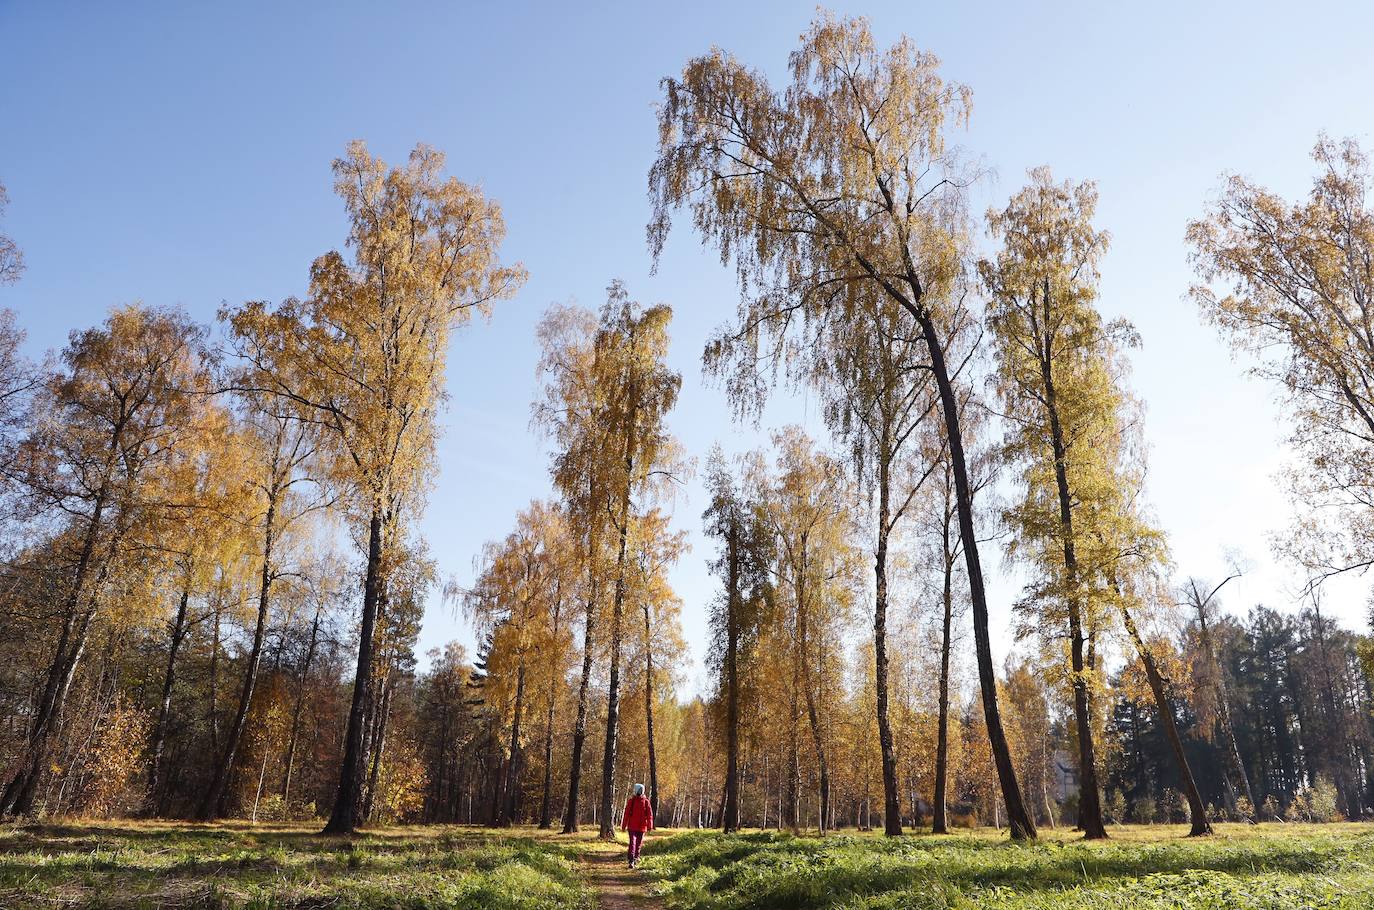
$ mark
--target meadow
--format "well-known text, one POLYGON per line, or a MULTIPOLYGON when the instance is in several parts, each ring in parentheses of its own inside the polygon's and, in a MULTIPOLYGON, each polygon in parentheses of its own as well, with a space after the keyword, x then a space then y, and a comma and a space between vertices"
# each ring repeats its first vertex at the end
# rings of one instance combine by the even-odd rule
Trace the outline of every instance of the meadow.
POLYGON ((1188 840, 1186 826, 1113 826, 1109 842, 1085 842, 1070 830, 1046 831, 1034 845, 1012 844, 1000 833, 988 829, 947 837, 834 836, 824 840, 765 833, 726 837, 706 832, 683 833, 656 845, 645 866, 670 910, 802 910, 932 910, 950 908, 1053 910, 1116 908, 1136 910, 1277 910, 1281 908, 1349 908, 1374 906, 1374 830, 1365 824, 1300 825, 1273 823, 1252 826, 1221 824, 1215 837, 1188 840))
POLYGON ((577 841, 502 834, 479 829, 438 826, 375 829, 349 839, 318 836, 319 826, 102 822, 0 828, 0 908, 214 908, 254 910, 273 908, 384 908, 478 910, 581 910, 594 906, 591 890, 579 870, 577 841))
POLYGON ((0 908, 289 908, 559 910, 635 907, 674 910, 901 910, 972 908, 1187 910, 1374 907, 1374 828, 1367 825, 1223 824, 1211 839, 1187 839, 1185 826, 1119 826, 1107 842, 1086 843, 1069 830, 1047 831, 1036 845, 1012 844, 997 830, 982 829, 945 837, 917 834, 891 839, 868 833, 844 833, 822 838, 763 832, 726 836, 714 831, 663 832, 651 838, 639 873, 620 872, 618 846, 598 843, 591 833, 565 837, 522 827, 506 831, 454 826, 378 828, 353 838, 321 838, 315 826, 133 822, 75 822, 0 828, 0 908))

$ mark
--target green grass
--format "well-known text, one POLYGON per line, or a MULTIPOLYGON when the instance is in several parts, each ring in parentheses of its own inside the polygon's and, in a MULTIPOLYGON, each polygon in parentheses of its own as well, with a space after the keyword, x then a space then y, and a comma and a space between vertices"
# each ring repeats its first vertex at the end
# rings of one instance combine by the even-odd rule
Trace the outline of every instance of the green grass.
POLYGON ((586 910, 595 904, 578 871, 576 859, 582 847, 577 841, 453 827, 380 829, 352 839, 319 838, 316 827, 137 823, 75 823, 71 824, 0 828, 0 908, 20 907, 145 908, 333 908, 428 910, 586 910))
POLYGON ((650 844, 644 865, 670 910, 922 910, 929 908, 965 908, 1173 910, 1277 910, 1281 908, 1374 908, 1374 827, 1350 824, 1308 826, 1270 824, 1257 826, 1221 825, 1215 838, 1186 839, 1186 827, 1115 828, 1108 843, 1085 843, 1067 832, 1046 832, 1039 844, 1018 846, 990 831, 950 837, 910 836, 893 839, 862 835, 842 835, 821 839, 761 833, 727 837, 709 832, 688 832, 650 844))
MULTIPOLYGON (((715 832, 660 833, 650 838, 645 857, 645 890, 656 890, 668 910, 923 910, 931 908, 1121 910, 1277 910, 1281 908, 1374 908, 1374 825, 1222 825, 1216 838, 1187 839, 1185 826, 1114 827, 1111 842, 1086 844, 1065 830, 1045 832, 1040 844, 1014 845, 994 831, 976 831, 950 837, 845 834, 822 839, 765 833, 726 837, 715 832)), ((0 908, 237 908, 529 910, 590 910, 595 903, 577 863, 588 851, 613 852, 624 846, 596 843, 591 835, 563 837, 526 829, 505 832, 447 826, 379 829, 353 839, 321 838, 314 827, 245 824, 197 825, 146 822, 0 826, 0 908)))

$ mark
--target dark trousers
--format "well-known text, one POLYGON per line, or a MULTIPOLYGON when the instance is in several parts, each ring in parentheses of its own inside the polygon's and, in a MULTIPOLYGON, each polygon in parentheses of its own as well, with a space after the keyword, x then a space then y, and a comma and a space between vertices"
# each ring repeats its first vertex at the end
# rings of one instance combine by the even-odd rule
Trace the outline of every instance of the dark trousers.
POLYGON ((638 860, 640 853, 645 832, 632 830, 628 832, 629 842, 629 858, 630 862, 634 862, 638 860))

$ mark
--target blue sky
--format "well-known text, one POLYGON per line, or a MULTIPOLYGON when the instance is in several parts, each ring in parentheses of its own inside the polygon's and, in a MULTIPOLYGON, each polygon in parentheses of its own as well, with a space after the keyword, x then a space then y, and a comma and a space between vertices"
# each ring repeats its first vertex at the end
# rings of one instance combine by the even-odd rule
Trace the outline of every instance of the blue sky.
MULTIPOLYGON (((654 277, 645 247, 646 172, 654 153, 657 82, 715 43, 781 81, 788 53, 814 13, 813 3, 409 3, 59 4, 0 1, 0 174, 13 200, 3 228, 23 247, 30 267, 19 285, 0 290, 0 305, 18 310, 35 352, 61 345, 70 329, 97 323, 111 306, 132 301, 181 306, 208 321, 221 304, 302 293, 310 260, 344 240, 342 207, 331 191, 329 164, 355 136, 395 162, 420 140, 447 152, 449 171, 502 202, 508 227, 505 257, 525 262, 531 281, 489 324, 472 326, 453 343, 441 471, 424 526, 443 573, 467 577, 482 541, 506 532, 518 507, 548 492, 546 444, 529 430, 529 404, 536 391, 534 325, 551 301, 599 305, 609 280, 623 277, 634 297, 675 307, 673 362, 686 378, 672 426, 691 454, 703 456, 715 440, 733 451, 758 444, 758 431, 733 425, 721 391, 703 384, 699 366, 703 341, 736 307, 734 276, 680 224, 654 277)), ((1374 142, 1373 5, 1362 3, 930 3, 876 1, 835 5, 841 13, 866 15, 884 44, 905 33, 944 60, 946 75, 974 89, 973 124, 953 138, 994 172, 974 193, 975 212, 1007 199, 1029 167, 1048 162, 1059 176, 1099 181, 1099 223, 1114 235, 1103 269, 1103 310, 1135 321, 1145 344, 1134 356, 1136 389, 1147 403, 1153 498, 1183 575, 1219 573, 1227 547, 1246 554, 1253 571, 1227 592, 1233 609, 1261 602, 1292 609, 1292 571, 1271 559, 1266 535, 1283 527, 1288 509, 1273 480, 1283 434, 1272 390, 1250 378, 1184 296, 1192 279, 1181 235, 1228 170, 1240 171, 1291 197, 1305 191, 1312 173, 1308 153, 1319 131, 1374 142)), ((694 655, 701 656, 711 583, 701 539, 674 575, 694 655)), ((436 599, 426 618, 421 649, 470 634, 436 599)), ((1364 629, 1364 584, 1334 587, 1326 607, 1364 629)), ((801 420, 816 428, 816 408, 802 396, 784 395, 764 421, 801 420)), ((696 531, 704 500, 694 484, 676 502, 678 525, 696 531)), ((1016 583, 1000 575, 993 582, 994 622, 1003 631, 1016 583)))

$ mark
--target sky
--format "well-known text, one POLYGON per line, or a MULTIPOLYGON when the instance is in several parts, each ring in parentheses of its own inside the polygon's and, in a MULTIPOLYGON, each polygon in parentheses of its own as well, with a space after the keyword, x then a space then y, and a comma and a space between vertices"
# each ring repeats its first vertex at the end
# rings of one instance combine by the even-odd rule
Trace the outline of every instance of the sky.
MULTIPOLYGON (((792 420, 823 434, 815 401, 781 389, 758 427, 733 424, 723 391, 703 380, 699 362, 705 338, 736 311, 735 275, 680 220, 655 274, 644 240, 659 81, 716 44, 781 84, 788 54, 816 12, 813 2, 574 3, 0 3, 0 176, 12 199, 1 228, 22 247, 29 267, 19 284, 0 289, 0 305, 17 310, 33 354, 61 347, 71 329, 97 324, 111 307, 132 302, 179 307, 208 322, 222 305, 303 294, 312 259, 342 245, 347 225, 328 168, 352 138, 365 138, 374 154, 398 163, 420 141, 446 152, 448 173, 480 186, 502 205, 508 232, 502 255, 527 267, 530 281, 486 323, 466 327, 452 342, 438 479, 422 526, 443 577, 469 580, 482 542, 504 535, 529 500, 550 495, 548 442, 530 427, 530 403, 537 394, 535 325, 551 302, 599 307, 611 279, 622 278, 635 299, 674 306, 672 365, 685 376, 681 398, 668 423, 690 454, 702 459, 716 441, 732 453, 762 444, 769 428, 792 420)), ((1240 172, 1292 199, 1307 191, 1314 171, 1308 154, 1320 131, 1374 145, 1373 3, 941 3, 871 0, 832 6, 839 14, 867 16, 882 45, 906 35, 942 59, 944 75, 973 89, 972 123, 949 137, 990 173, 972 192, 973 212, 1004 203, 1035 165, 1050 164, 1057 177, 1098 181, 1098 224, 1113 234, 1100 285, 1103 313, 1135 322, 1144 343, 1133 355, 1135 392, 1147 403, 1151 500, 1169 537, 1180 577, 1221 578, 1234 551, 1248 571, 1225 589, 1226 608, 1242 612, 1257 603, 1294 611, 1299 574, 1272 557, 1269 539, 1287 524, 1290 509, 1274 476, 1285 460, 1283 414, 1273 388, 1250 375, 1186 296, 1193 277, 1182 233, 1216 193, 1223 172, 1240 172)), ((711 546, 699 533, 705 498, 694 480, 674 499, 675 523, 692 534, 695 548, 672 573, 694 662, 685 671, 689 688, 699 688, 712 580, 706 568, 711 546)), ((1020 583, 993 560, 989 587, 998 660, 1012 647, 1007 620, 1020 583)), ((1367 629, 1364 579, 1335 584, 1322 605, 1350 628, 1367 629)), ((419 650, 473 635, 436 594, 427 610, 419 650)))

